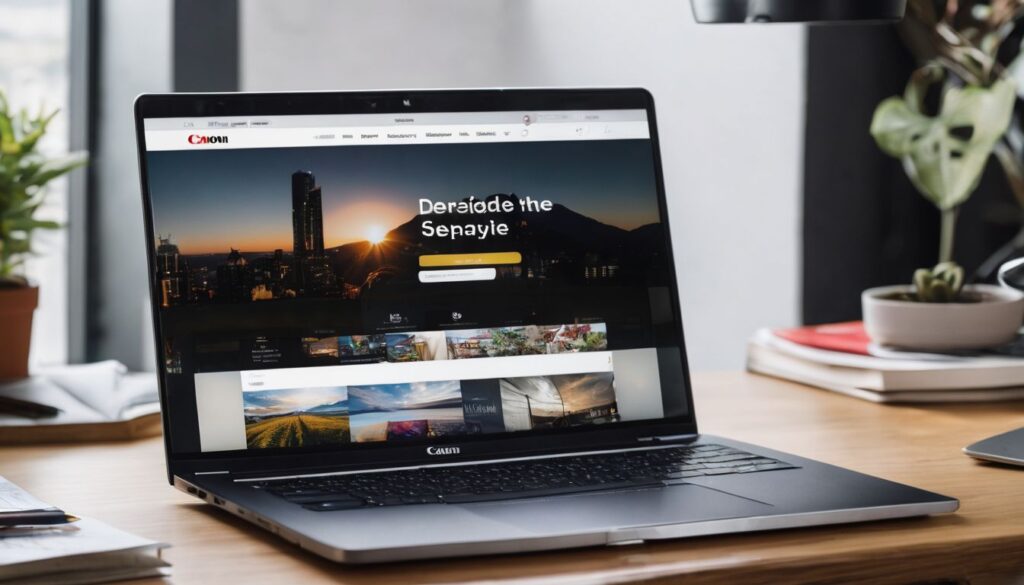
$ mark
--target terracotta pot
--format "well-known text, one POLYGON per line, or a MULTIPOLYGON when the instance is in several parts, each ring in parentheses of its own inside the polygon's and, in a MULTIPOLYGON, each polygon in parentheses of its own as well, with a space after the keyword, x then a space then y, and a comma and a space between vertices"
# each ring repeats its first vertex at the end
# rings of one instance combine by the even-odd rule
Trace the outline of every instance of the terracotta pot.
POLYGON ((0 321, 3 332, 3 349, 0 353, 0 381, 24 378, 28 376, 28 363, 33 314, 38 302, 38 286, 5 289, 0 289, 0 321))

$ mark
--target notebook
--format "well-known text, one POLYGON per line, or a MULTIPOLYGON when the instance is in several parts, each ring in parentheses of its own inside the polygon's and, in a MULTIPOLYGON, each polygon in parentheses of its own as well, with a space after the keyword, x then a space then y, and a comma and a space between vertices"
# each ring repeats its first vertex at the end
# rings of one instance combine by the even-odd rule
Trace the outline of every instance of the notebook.
POLYGON ((58 407, 62 411, 55 417, 35 419, 12 415, 0 414, 0 443, 13 444, 46 442, 112 440, 158 435, 160 431, 159 402, 155 374, 128 373, 123 365, 114 360, 91 364, 48 368, 27 379, 0 385, 0 395, 58 407))
POLYGON ((169 575, 171 565, 161 558, 161 550, 168 545, 130 534, 93 519, 70 516, 54 506, 41 501, 0 476, 0 584, 15 583, 21 585, 58 583, 64 585, 99 583, 147 577, 163 577, 169 575))
POLYGON ((10 536, 0 536, 0 584, 38 585, 49 584, 73 585, 91 583, 100 583, 147 577, 161 577, 170 575, 170 564, 161 558, 161 550, 169 545, 150 540, 122 531, 90 518, 82 518, 72 524, 44 527, 29 531, 22 531, 10 536))

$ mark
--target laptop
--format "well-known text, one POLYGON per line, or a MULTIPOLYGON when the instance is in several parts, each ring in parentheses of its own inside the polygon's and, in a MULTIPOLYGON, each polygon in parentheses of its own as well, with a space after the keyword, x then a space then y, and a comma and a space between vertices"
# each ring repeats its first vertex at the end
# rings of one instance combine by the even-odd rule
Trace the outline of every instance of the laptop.
POLYGON ((153 316, 159 365, 168 479, 177 488, 330 560, 363 563, 626 544, 674 538, 928 515, 956 511, 958 500, 808 459, 699 432, 691 391, 652 96, 643 89, 520 89, 306 93, 142 95, 135 106, 153 316))

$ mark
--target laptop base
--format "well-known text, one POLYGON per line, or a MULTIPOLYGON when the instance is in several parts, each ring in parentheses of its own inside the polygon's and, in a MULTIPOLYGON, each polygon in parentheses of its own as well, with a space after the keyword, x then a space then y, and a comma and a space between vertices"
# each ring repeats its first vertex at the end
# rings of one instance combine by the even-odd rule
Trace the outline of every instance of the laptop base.
POLYGON ((467 504, 402 506, 328 512, 311 512, 224 475, 176 478, 176 486, 318 555, 337 562, 357 564, 446 557, 459 557, 638 543, 648 541, 901 518, 953 512, 960 504, 954 499, 803 458, 717 437, 703 436, 695 444, 716 443, 793 463, 799 468, 756 473, 692 478, 679 486, 467 504))

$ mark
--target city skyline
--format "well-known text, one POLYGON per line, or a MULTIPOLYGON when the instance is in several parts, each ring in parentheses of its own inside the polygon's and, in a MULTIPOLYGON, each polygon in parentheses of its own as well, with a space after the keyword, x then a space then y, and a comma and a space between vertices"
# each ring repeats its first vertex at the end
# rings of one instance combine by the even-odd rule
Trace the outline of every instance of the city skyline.
POLYGON ((330 248, 361 241, 378 242, 389 231, 417 216, 419 196, 445 202, 471 196, 484 197, 496 193, 514 193, 559 203, 602 222, 628 230, 659 221, 651 152, 648 140, 472 145, 432 145, 258 149, 190 152, 178 151, 148 153, 150 188, 156 234, 172 236, 182 255, 220 254, 235 249, 245 252, 293 251, 296 236, 292 207, 293 175, 298 171, 312 172, 322 201, 323 247, 330 248))

